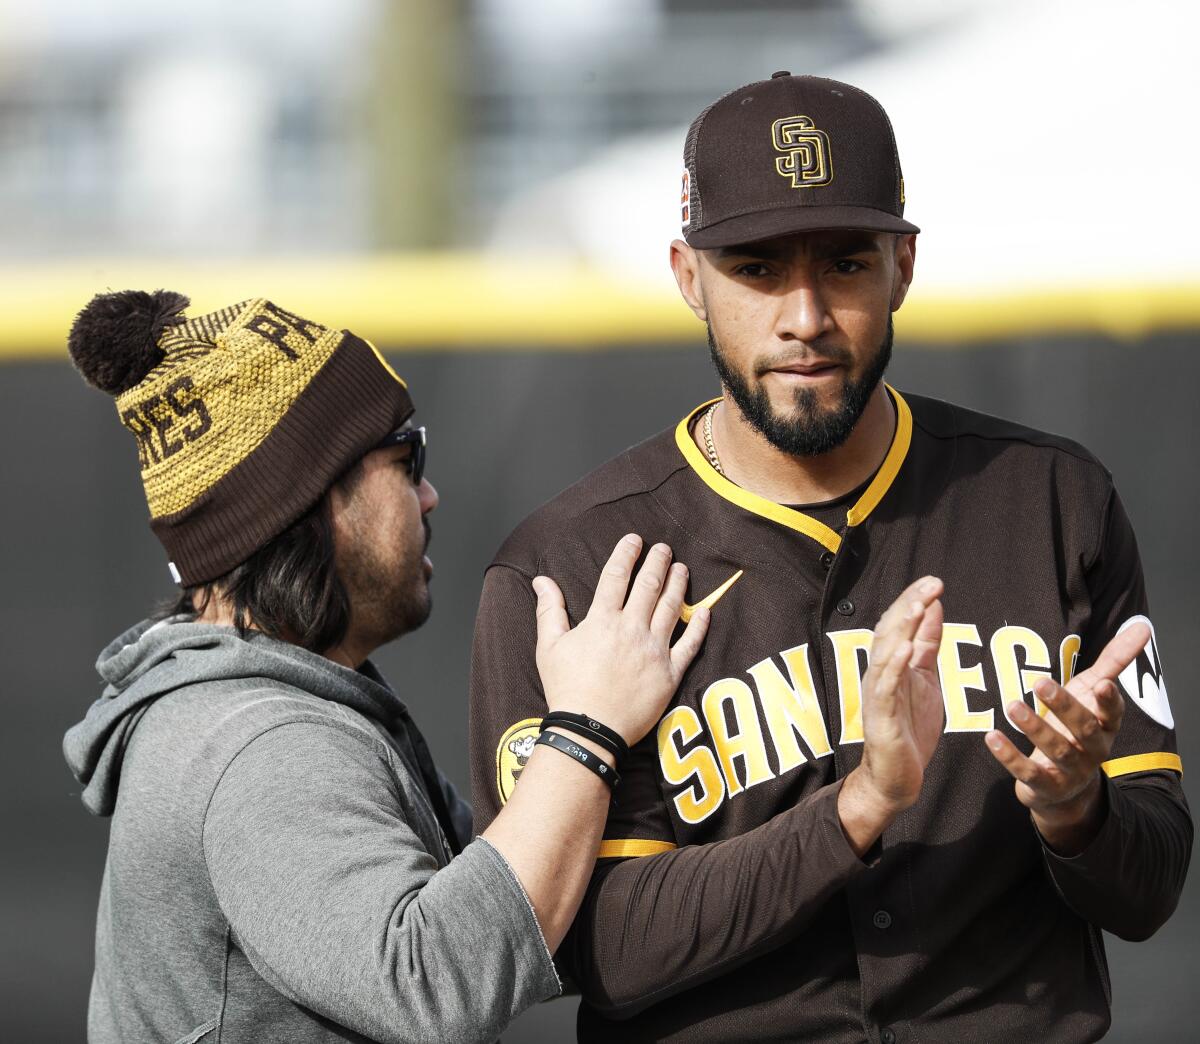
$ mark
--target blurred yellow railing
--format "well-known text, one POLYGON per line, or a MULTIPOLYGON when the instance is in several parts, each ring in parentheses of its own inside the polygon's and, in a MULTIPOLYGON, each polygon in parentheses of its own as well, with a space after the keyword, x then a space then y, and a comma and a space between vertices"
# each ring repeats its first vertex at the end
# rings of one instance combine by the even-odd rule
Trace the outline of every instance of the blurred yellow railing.
MULTIPOLYGON (((350 328, 389 350, 579 350, 694 343, 703 337, 700 326, 669 285, 623 282, 554 257, 496 258, 478 254, 411 255, 285 260, 258 259, 220 263, 110 259, 0 266, 0 360, 65 357, 65 336, 74 315, 96 292, 111 289, 175 289, 191 296, 193 315, 260 294, 323 323, 350 328)), ((896 321, 898 336, 909 342, 951 347, 1027 334, 1093 333, 1133 340, 1157 330, 1200 329, 1200 282, 1173 285, 1090 287, 1069 290, 1010 292, 990 296, 925 292, 917 283, 896 321)))

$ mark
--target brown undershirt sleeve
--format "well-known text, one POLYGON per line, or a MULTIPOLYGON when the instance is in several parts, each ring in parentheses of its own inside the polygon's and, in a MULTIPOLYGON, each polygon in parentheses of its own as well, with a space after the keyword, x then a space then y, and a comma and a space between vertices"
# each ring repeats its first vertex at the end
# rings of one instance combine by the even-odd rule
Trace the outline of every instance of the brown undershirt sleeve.
POLYGON ((589 1004, 611 1018, 629 1017, 653 1003, 713 978, 789 940, 800 933, 827 900, 867 866, 853 853, 836 813, 840 781, 820 789, 804 801, 746 834, 711 844, 686 847, 652 856, 600 863, 572 930, 557 957, 578 984, 589 1004))
POLYGON ((1102 929, 1132 942, 1149 938, 1175 910, 1185 879, 1192 845, 1193 827, 1187 806, 1172 773, 1164 772, 1104 780, 1107 815, 1101 830, 1083 852, 1071 858, 1058 855, 1043 844, 1046 863, 1060 895, 1078 915, 1102 929))

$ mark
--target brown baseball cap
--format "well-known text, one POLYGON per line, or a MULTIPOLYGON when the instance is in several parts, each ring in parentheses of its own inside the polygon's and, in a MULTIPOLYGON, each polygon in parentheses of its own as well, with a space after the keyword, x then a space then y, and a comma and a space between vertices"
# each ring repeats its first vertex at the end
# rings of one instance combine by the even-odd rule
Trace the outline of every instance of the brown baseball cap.
POLYGON ((705 109, 692 123, 685 142, 681 214, 684 238, 693 247, 707 249, 757 241, 803 231, 842 228, 916 234, 920 229, 903 219, 904 201, 903 179, 891 124, 881 105, 864 91, 843 82, 812 76, 795 76, 785 71, 730 92, 705 109))

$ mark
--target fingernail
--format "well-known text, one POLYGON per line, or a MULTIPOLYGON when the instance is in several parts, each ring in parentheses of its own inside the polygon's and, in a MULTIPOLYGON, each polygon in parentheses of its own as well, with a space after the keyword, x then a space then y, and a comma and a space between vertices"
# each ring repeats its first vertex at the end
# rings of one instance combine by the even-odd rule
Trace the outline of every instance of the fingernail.
POLYGON ((1001 741, 998 736, 990 735, 986 739, 986 743, 991 750, 998 751, 1001 747, 1001 741))
POLYGON ((937 582, 936 578, 930 577, 926 577, 922 582, 920 586, 921 593, 929 594, 933 593, 937 587, 937 582))
POLYGON ((625 542, 636 546, 641 544, 641 539, 639 535, 635 534, 628 534, 623 538, 625 542))
POLYGON ((537 576, 532 581, 531 585, 535 593, 540 594, 545 583, 545 577, 541 576, 537 576))

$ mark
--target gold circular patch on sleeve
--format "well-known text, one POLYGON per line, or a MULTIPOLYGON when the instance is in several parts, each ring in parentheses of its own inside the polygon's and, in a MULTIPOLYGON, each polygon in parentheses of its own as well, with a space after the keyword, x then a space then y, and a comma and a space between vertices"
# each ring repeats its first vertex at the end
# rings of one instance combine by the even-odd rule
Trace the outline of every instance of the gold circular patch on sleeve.
POLYGON ((541 718, 528 718, 517 722, 508 728, 500 739, 496 754, 496 772, 497 788, 501 803, 506 804, 530 756, 540 731, 541 718))

